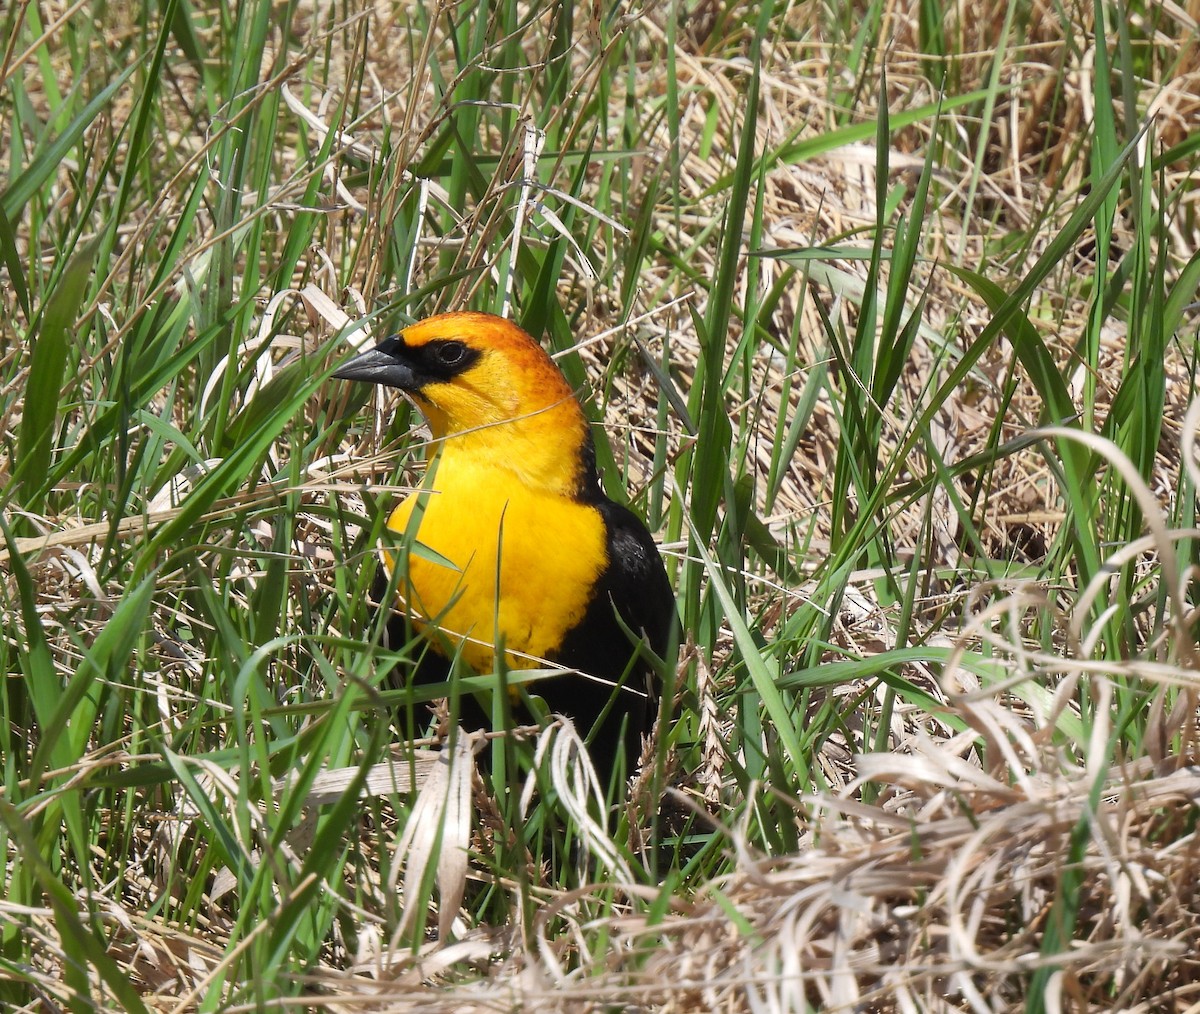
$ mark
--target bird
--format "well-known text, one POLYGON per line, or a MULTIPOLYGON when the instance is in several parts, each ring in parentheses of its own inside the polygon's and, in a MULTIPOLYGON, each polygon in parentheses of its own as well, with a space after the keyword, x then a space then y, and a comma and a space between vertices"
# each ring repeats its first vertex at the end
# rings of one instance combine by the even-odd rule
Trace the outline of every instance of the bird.
MULTIPOLYGON (((414 548, 403 555, 386 550, 376 588, 395 587, 388 643, 405 643, 409 628, 429 642, 412 678, 419 684, 447 680, 455 655, 475 674, 494 673, 499 644, 509 669, 530 669, 547 662, 558 671, 529 685, 552 713, 569 716, 585 740, 602 785, 609 786, 614 773, 632 775, 658 708, 662 685, 654 660, 644 655, 643 644, 661 661, 675 638, 677 615, 673 589, 654 539, 636 514, 604 494, 590 424, 566 378, 537 341, 509 319, 481 312, 457 311, 424 318, 341 365, 331 376, 397 389, 422 412, 431 434, 426 471, 418 487, 391 511, 386 528, 412 540, 414 548)), ((464 694, 458 720, 470 730, 490 728, 492 711, 464 694)))

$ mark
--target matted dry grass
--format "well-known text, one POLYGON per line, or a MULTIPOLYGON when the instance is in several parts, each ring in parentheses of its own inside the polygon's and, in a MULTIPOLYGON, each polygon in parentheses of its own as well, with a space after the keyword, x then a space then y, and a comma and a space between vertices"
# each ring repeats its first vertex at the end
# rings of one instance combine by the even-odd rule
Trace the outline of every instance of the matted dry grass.
MULTIPOLYGON (((451 943, 427 946, 419 956, 386 947, 351 964, 312 969, 306 1006, 335 1011, 446 1011, 651 1009, 664 1011, 825 1010, 1020 1010, 1031 971, 1043 966, 1046 1010, 1183 1010, 1196 1003, 1200 989, 1200 851, 1193 814, 1200 795, 1200 767, 1144 760, 1108 771, 1070 763, 1039 745, 1048 729, 993 698, 967 694, 946 713, 967 720, 971 732, 943 742, 915 734, 894 753, 857 757, 860 776, 896 786, 876 805, 855 800, 853 784, 842 796, 796 799, 797 822, 805 829, 805 847, 798 855, 767 859, 755 856, 733 827, 728 848, 738 856, 735 872, 703 887, 690 901, 677 897, 661 920, 618 914, 604 918, 608 942, 602 954, 586 957, 601 921, 586 916, 589 889, 547 897, 527 940, 511 929, 459 929, 451 943), (1008 737, 994 767, 985 771, 960 757, 979 733, 990 738, 999 731, 1008 737)), ((126 915, 129 942, 116 948, 134 978, 150 990, 184 999, 181 1008, 163 998, 163 1009, 187 1009, 188 985, 201 985, 221 962, 207 930, 190 935, 126 915)), ((43 926, 52 952, 53 926, 43 926)))

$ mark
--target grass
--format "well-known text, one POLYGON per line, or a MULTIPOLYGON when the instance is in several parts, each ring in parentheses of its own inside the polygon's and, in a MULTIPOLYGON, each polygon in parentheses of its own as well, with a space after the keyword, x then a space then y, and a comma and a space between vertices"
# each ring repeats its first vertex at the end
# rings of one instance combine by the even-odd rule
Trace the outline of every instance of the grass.
MULTIPOLYGON (((1197 703, 1194 393, 1200 260, 1195 202, 1195 33, 1167 6, 995 4, 964 20, 934 5, 455 5, 206 5, 171 0, 155 5, 9 5, 0 60, 0 387, 3 531, 0 837, 7 863, 0 917, 0 1003, 17 1010, 185 1010, 623 1006, 633 1009, 1154 1009, 1195 1002, 1197 703), (664 548, 683 620, 674 720, 661 728, 628 802, 602 821, 570 730, 552 726, 491 740, 491 782, 473 778, 464 745, 429 753, 453 723, 428 721, 428 693, 392 689, 366 601, 385 512, 421 469, 419 417, 326 377, 346 353, 420 316, 463 306, 507 314, 544 339, 592 414, 607 490, 645 516, 664 548), (702 815, 671 848, 644 847, 666 781, 702 815)), ((512 671, 442 688, 453 695, 537 675, 512 671)))

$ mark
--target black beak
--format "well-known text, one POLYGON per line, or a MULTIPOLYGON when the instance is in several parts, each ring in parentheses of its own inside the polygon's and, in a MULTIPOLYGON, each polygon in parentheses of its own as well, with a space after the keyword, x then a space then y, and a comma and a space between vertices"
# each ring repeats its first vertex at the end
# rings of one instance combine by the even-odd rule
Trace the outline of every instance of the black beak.
POLYGON ((408 350, 398 337, 390 337, 376 347, 349 360, 332 373, 332 378, 369 382, 408 391, 416 391, 421 384, 406 354, 408 350))

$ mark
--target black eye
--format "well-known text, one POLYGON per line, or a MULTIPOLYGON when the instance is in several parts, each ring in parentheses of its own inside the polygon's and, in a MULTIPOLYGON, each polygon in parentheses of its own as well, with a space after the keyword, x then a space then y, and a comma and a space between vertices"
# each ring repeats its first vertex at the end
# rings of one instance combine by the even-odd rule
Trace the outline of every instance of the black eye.
POLYGON ((465 343, 455 340, 439 343, 434 350, 437 360, 444 366, 451 367, 459 365, 466 358, 467 350, 465 343))

